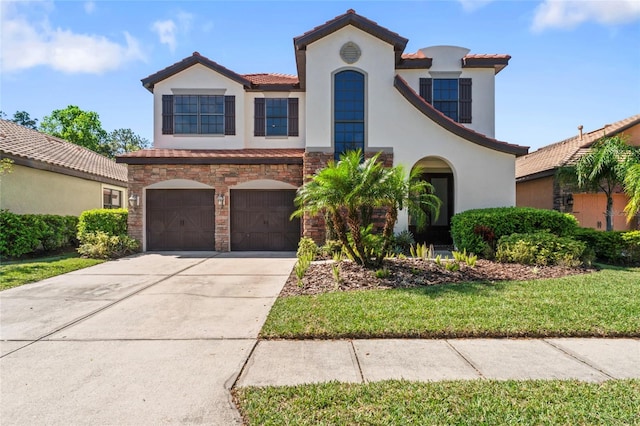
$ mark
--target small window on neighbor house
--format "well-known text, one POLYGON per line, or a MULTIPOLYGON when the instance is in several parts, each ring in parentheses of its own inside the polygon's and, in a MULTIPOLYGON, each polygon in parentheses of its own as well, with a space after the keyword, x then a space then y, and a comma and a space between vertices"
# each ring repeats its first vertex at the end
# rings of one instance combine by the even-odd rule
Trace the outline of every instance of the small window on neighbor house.
POLYGON ((174 134, 224 134, 224 107, 225 101, 224 96, 218 95, 176 95, 173 97, 174 103, 174 134))
POLYGON ((288 133, 287 127, 288 117, 288 98, 265 98, 266 116, 266 136, 286 136, 288 133))
POLYGON ((104 188, 103 191, 103 208, 110 209, 122 208, 122 191, 112 189, 104 188))

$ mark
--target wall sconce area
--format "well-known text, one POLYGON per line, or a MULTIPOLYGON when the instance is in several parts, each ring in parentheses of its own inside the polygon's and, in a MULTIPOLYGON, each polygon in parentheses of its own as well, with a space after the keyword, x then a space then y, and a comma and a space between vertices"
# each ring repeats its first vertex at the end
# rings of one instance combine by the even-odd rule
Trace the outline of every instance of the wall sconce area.
POLYGON ((131 194, 129 198, 128 199, 129 206, 132 208, 139 207, 140 201, 140 197, 137 195, 131 194))
POLYGON ((220 193, 217 197, 217 202, 220 207, 224 206, 225 204, 225 195, 221 194, 220 193))
POLYGON ((565 199, 565 205, 569 207, 573 207, 574 201, 573 196, 572 194, 568 194, 565 199))

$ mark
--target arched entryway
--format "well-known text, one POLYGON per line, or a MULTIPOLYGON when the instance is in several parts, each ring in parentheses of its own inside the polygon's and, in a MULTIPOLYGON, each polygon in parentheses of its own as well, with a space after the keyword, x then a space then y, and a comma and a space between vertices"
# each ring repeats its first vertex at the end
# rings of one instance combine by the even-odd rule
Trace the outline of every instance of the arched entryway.
POLYGON ((435 194, 439 197, 442 202, 439 214, 437 218, 433 215, 429 214, 426 228, 422 230, 418 230, 411 218, 409 228, 417 242, 431 244, 438 246, 447 246, 452 244, 450 229, 451 218, 455 211, 454 174, 450 165, 443 159, 436 157, 425 157, 417 162, 413 167, 420 167, 422 171, 422 179, 432 184, 435 190, 435 194))

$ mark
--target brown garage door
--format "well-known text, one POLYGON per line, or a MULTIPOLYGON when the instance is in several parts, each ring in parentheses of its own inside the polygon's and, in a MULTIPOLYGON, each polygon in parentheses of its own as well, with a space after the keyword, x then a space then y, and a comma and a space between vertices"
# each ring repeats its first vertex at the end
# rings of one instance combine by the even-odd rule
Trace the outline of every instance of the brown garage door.
POLYGON ((296 251, 300 237, 300 219, 295 219, 290 221, 289 218, 294 209, 295 190, 231 190, 231 250, 247 250, 252 251, 256 250, 273 251, 296 251))
POLYGON ((214 190, 192 190, 177 189, 173 190, 147 190, 147 250, 214 250, 215 224, 215 217, 214 190))

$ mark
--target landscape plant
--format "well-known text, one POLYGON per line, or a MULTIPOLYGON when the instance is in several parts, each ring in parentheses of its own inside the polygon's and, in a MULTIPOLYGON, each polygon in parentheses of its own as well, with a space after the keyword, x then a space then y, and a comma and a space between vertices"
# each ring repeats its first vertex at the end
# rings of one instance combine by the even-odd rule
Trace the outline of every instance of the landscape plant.
POLYGON ((88 257, 104 259, 121 257, 136 252, 139 248, 139 243, 127 235, 127 225, 128 211, 125 209, 94 209, 83 212, 80 216, 78 224, 78 230, 77 237, 80 244, 78 252, 84 256, 88 257))

